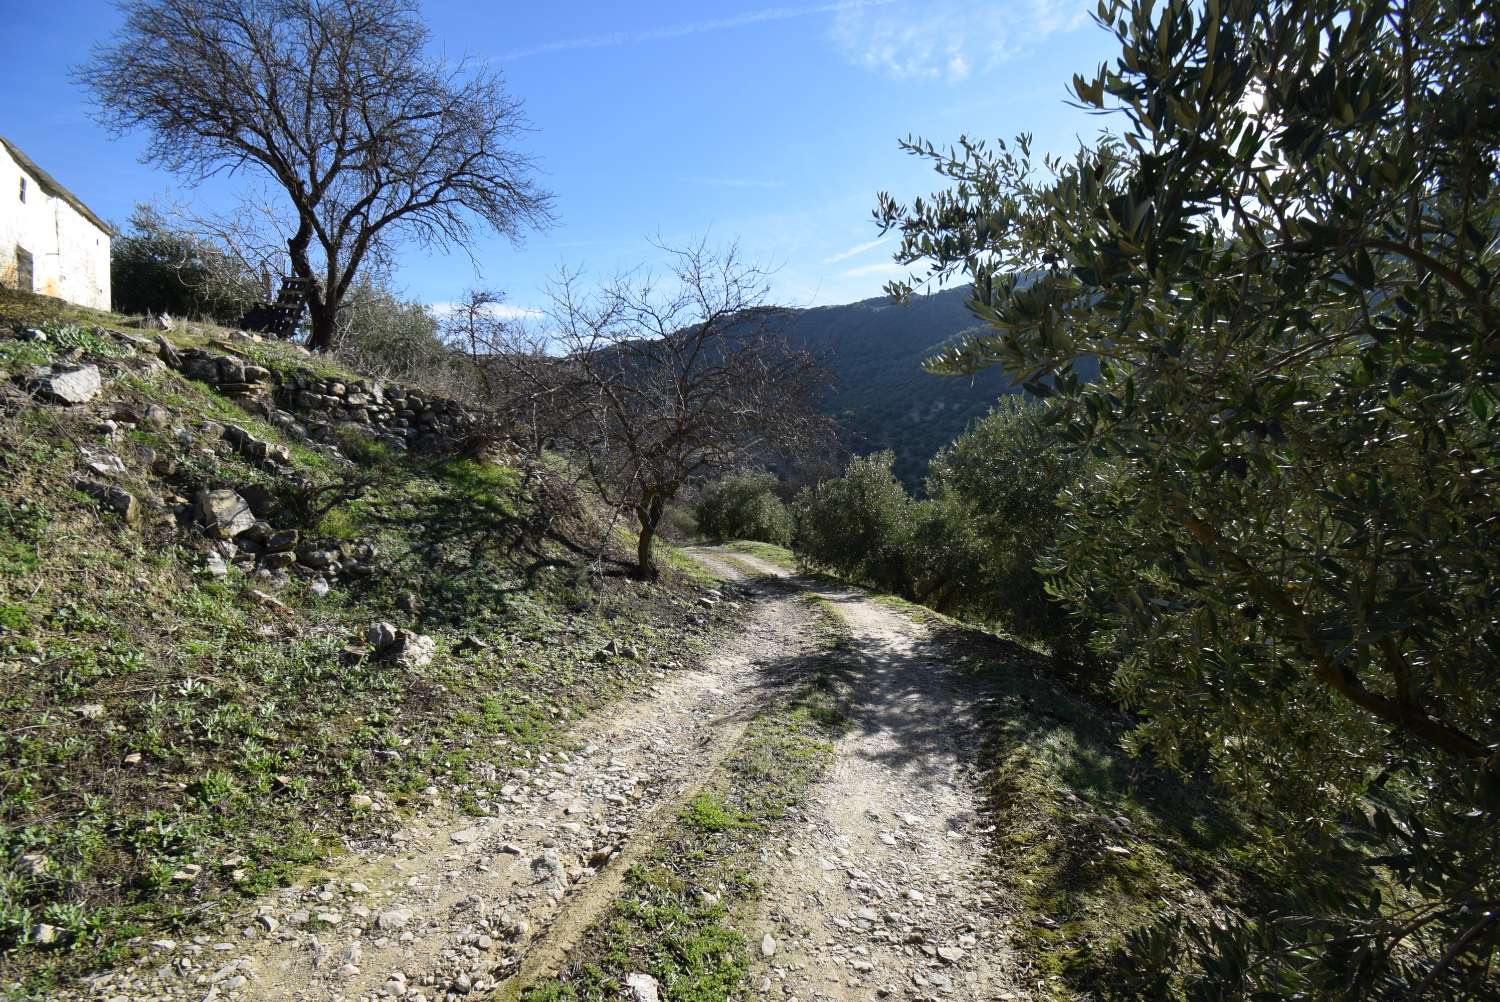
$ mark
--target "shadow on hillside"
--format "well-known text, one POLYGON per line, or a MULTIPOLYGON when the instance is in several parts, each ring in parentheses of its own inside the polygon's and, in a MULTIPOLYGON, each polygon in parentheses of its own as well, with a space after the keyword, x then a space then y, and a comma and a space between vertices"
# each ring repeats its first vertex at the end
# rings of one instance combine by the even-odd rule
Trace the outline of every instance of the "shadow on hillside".
POLYGON ((407 493, 386 510, 382 503, 371 504, 373 521, 382 527, 387 545, 394 539, 398 544, 382 555, 382 573, 363 582, 365 589, 394 603, 401 593, 414 593, 420 600, 420 621, 425 624, 459 624, 503 610, 514 597, 536 589, 545 570, 564 563, 542 558, 525 545, 536 526, 516 511, 512 499, 499 491, 479 490, 446 477, 442 468, 425 470, 436 490, 407 493))

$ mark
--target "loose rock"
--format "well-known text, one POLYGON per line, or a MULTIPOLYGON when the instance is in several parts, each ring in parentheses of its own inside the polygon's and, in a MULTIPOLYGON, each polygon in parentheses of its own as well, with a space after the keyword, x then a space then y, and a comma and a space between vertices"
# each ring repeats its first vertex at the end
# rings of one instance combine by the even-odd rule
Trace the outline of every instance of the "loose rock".
POLYGON ((626 980, 626 987, 630 995, 632 1002, 659 1002, 659 985, 656 979, 648 974, 638 972, 627 975, 626 980))
POLYGON ((33 392, 46 398, 61 403, 71 405, 86 403, 96 398, 102 390, 102 378, 96 365, 86 365, 70 369, 55 370, 36 379, 32 384, 33 392))
POLYGON ((196 499, 197 519, 209 535, 215 538, 228 540, 249 529, 255 524, 256 519, 248 503, 235 491, 226 489, 200 491, 196 499))

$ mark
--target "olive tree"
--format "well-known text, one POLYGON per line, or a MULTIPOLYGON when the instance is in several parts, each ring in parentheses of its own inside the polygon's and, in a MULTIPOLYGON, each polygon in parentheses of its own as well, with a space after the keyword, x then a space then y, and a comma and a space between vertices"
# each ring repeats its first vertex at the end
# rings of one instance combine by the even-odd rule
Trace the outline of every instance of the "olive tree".
POLYGON ((929 263, 917 282, 964 272, 974 283, 973 309, 990 327, 933 362, 947 372, 1003 364, 1037 393, 1059 397, 1059 441, 1110 457, 1112 473, 1065 496, 1065 555, 1051 566, 1057 592, 1110 616, 1122 661, 1114 685, 1151 722, 1144 732, 1169 759, 1207 755, 1221 779, 1249 798, 1315 805, 1321 827, 1372 825, 1381 860, 1404 882, 1401 895, 1344 891, 1244 933, 1255 949, 1219 949, 1211 982, 1363 992, 1463 994, 1482 980, 1500 939, 1500 879, 1495 863, 1500 730, 1500 488, 1499 117, 1494 113, 1500 28, 1491 8, 1462 0, 1214 0, 1204 3, 1104 0, 1097 17, 1118 43, 1118 59, 1072 80, 1077 103, 1113 117, 1116 134, 1071 158, 1035 158, 1026 139, 1012 146, 962 140, 954 149, 907 143, 958 185, 907 207, 883 195, 876 216, 902 234, 901 261, 929 263), (1081 359, 1099 359, 1102 378, 1089 385, 1074 375, 1081 359), (1335 812, 1361 794, 1371 799, 1348 815, 1335 812))
POLYGON ((221 244, 168 219, 160 209, 149 204, 138 204, 130 217, 128 230, 111 243, 111 285, 114 310, 127 314, 167 313, 185 317, 204 317, 231 324, 264 293, 255 273, 221 244))
POLYGON ((78 75, 96 99, 98 119, 117 134, 142 129, 150 136, 143 159, 197 181, 221 172, 251 171, 269 181, 283 198, 289 233, 287 249, 294 274, 309 283, 310 346, 327 350, 335 340, 340 309, 365 262, 402 239, 435 249, 469 246, 478 224, 516 239, 527 227, 548 221, 550 197, 533 181, 533 166, 517 143, 527 127, 520 104, 496 73, 464 63, 450 66, 428 52, 429 32, 412 0, 125 0, 123 25, 111 45, 98 48, 78 75))

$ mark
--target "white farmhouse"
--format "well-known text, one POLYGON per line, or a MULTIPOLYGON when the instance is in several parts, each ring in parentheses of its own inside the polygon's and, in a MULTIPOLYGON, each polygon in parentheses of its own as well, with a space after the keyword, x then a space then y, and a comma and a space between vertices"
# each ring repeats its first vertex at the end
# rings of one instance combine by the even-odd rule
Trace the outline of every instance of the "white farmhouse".
POLYGON ((77 198, 4 137, 0 135, 0 285, 39 293, 89 307, 108 311, 111 303, 110 262, 111 228, 77 198))

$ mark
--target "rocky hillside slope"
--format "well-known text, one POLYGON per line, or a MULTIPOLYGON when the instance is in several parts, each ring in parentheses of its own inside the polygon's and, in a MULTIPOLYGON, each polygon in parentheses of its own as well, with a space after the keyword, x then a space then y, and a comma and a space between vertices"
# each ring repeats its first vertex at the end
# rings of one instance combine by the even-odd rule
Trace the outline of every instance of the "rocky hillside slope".
POLYGON ((196 936, 237 901, 294 879, 308 867, 400 827, 403 819, 441 803, 481 813, 497 796, 497 764, 531 762, 577 717, 680 662, 725 617, 704 581, 677 571, 650 589, 617 579, 591 585, 544 543, 524 543, 534 510, 528 482, 515 468, 455 452, 475 421, 460 405, 421 388, 386 385, 299 349, 197 324, 150 332, 130 318, 82 311, 37 297, 0 292, 0 995, 33 997, 80 974, 151 950, 151 943, 196 936))

